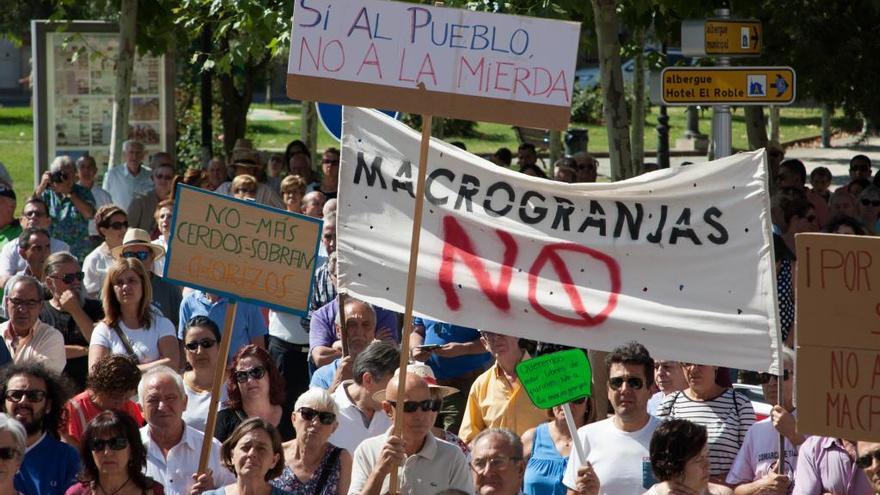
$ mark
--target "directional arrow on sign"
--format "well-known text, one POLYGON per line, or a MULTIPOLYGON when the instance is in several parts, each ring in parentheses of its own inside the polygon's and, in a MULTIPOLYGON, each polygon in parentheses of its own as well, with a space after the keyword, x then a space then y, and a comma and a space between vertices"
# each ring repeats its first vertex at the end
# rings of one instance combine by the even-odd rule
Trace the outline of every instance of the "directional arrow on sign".
POLYGON ((751 30, 750 40, 753 48, 757 48, 759 39, 758 29, 754 26, 750 28, 751 30))
POLYGON ((776 96, 781 97, 787 90, 789 86, 784 77, 780 74, 776 74, 776 78, 774 83, 769 86, 776 88, 777 92, 776 96))

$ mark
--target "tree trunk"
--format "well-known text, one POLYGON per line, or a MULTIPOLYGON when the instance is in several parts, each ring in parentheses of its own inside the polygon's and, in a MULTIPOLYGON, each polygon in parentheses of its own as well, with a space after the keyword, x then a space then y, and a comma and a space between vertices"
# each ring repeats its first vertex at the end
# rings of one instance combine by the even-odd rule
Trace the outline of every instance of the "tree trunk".
POLYGON ((643 28, 637 28, 633 35, 637 46, 637 52, 635 56, 635 69, 633 90, 634 96, 632 111, 632 130, 631 147, 632 151, 631 164, 631 175, 635 176, 642 173, 644 164, 645 104, 646 93, 645 88, 645 60, 644 53, 645 33, 643 28))
MULTIPOLYGON (((213 156, 213 72, 210 70, 202 70, 200 74, 200 116, 201 138, 201 159, 203 167, 207 166, 213 156)), ((211 40, 212 36, 210 24, 206 24, 203 30, 201 40, 201 48, 204 53, 210 53, 212 45, 211 40)), ((208 58, 206 54, 204 58, 208 58)))
POLYGON ((821 133, 821 144, 823 148, 831 148, 831 122, 833 114, 833 106, 830 104, 824 104, 822 107, 822 113, 821 122, 822 126, 821 133))
MULTIPOLYGON (((242 86, 240 90, 236 85, 236 77, 230 73, 218 74, 218 80, 222 99, 221 108, 221 119, 223 127, 223 145, 226 155, 230 155, 237 139, 245 137, 247 128, 247 114, 252 101, 256 82, 262 73, 263 75, 270 58, 266 57, 256 63, 249 63, 240 68, 242 73, 248 76, 238 78, 242 86)), ((220 50, 229 50, 229 42, 227 37, 220 44, 220 50)))
POLYGON ((555 174, 555 162, 564 156, 562 137, 562 131, 554 130, 550 130, 549 133, 550 140, 549 147, 550 175, 555 174))
POLYGON ((771 104, 769 114, 769 124, 770 132, 769 139, 774 141, 779 142, 780 138, 779 129, 780 131, 780 110, 778 106, 772 105, 771 104))
POLYGON ((111 136, 111 145, 109 161, 109 168, 121 161, 122 146, 128 135, 131 90, 135 52, 137 5, 137 0, 122 0, 121 5, 119 23, 120 34, 119 52, 116 64, 116 77, 112 113, 111 136))
POLYGON ((626 105, 620 58, 620 45, 618 39, 618 17, 616 11, 617 3, 613 0, 591 0, 595 19, 604 104, 603 114, 606 121, 612 180, 621 180, 632 176, 631 171, 629 123, 626 105))
POLYGON ((444 130, 445 123, 445 119, 441 117, 432 116, 431 135, 436 138, 441 140, 445 138, 445 128, 444 130))
POLYGON ((754 150, 766 147, 768 140, 766 132, 766 125, 764 117, 764 106, 745 106, 745 119, 749 148, 754 150))
POLYGON ((316 102, 303 101, 301 105, 302 109, 301 114, 301 127, 300 138, 314 155, 316 153, 318 134, 318 118, 316 102))

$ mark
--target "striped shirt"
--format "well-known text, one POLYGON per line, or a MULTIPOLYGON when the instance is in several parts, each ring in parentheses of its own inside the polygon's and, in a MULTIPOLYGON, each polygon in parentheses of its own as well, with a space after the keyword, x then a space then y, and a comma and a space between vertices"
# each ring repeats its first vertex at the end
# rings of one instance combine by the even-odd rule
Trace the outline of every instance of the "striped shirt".
POLYGON ((728 473, 749 429, 755 422, 755 413, 750 401, 743 395, 735 393, 733 389, 727 389, 719 396, 709 401, 699 401, 691 399, 683 392, 676 392, 665 397, 657 412, 657 417, 661 419, 685 419, 707 427, 710 464, 710 475, 714 477, 724 477, 728 473))

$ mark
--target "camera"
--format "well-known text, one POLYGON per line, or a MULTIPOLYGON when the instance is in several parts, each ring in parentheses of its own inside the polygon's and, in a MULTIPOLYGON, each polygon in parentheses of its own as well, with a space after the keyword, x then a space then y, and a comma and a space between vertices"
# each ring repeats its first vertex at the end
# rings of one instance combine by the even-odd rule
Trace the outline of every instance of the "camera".
POLYGON ((66 179, 66 174, 62 171, 58 171, 50 173, 50 181, 53 183, 63 183, 66 179))

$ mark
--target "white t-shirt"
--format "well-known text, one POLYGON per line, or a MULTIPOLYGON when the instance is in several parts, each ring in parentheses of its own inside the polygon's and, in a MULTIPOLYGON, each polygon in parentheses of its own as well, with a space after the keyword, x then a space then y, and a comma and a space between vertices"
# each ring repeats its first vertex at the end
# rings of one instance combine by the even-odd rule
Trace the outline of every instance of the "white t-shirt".
MULTIPOLYGON (((138 359, 141 364, 149 363, 157 360, 161 357, 159 351, 158 343, 161 338, 168 336, 176 338, 176 333, 173 323, 166 318, 154 312, 152 316, 152 322, 148 328, 131 329, 120 321, 119 327, 127 337, 138 359)), ((108 327, 106 323, 102 322, 96 326, 89 346, 99 345, 109 349, 114 354, 128 354, 124 344, 115 331, 108 327)))
MULTIPOLYGON (((211 391, 199 392, 193 389, 184 380, 184 388, 188 399, 186 408, 182 416, 184 421, 187 425, 200 431, 204 432, 209 411, 211 396, 211 391)), ((218 411, 223 408, 227 398, 227 393, 225 385, 221 387, 221 395, 218 407, 218 411)))
POLYGON ((97 247, 85 257, 83 262, 84 280, 84 286, 88 294, 93 297, 97 297, 101 291, 108 269, 115 261, 111 254, 105 241, 97 247))
POLYGON ((364 424, 365 419, 361 412, 352 402, 346 390, 352 381, 346 380, 336 389, 332 395, 334 401, 337 405, 339 412, 337 418, 339 425, 329 439, 330 443, 339 447, 344 448, 350 452, 354 452, 358 445, 366 439, 386 432, 392 425, 390 418, 381 410, 374 411, 368 426, 364 424))
MULTIPOLYGON (((583 446, 587 460, 591 463, 600 483, 600 495, 635 495, 642 494, 655 483, 651 470, 649 450, 650 441, 654 431, 661 423, 656 417, 650 416, 647 424, 640 430, 633 432, 625 432, 614 426, 613 417, 578 428, 578 436, 583 446)), ((574 491, 576 485, 577 471, 581 465, 576 449, 572 449, 563 479, 563 484, 574 491)))
MULTIPOLYGON (((743 443, 726 478, 728 484, 738 485, 754 481, 767 475, 778 458, 779 438, 779 432, 774 428, 770 417, 754 424, 747 432, 743 443)), ((793 446, 786 438, 785 443, 785 459, 784 472, 790 479, 794 479, 794 472, 797 464, 798 448, 793 446)))

